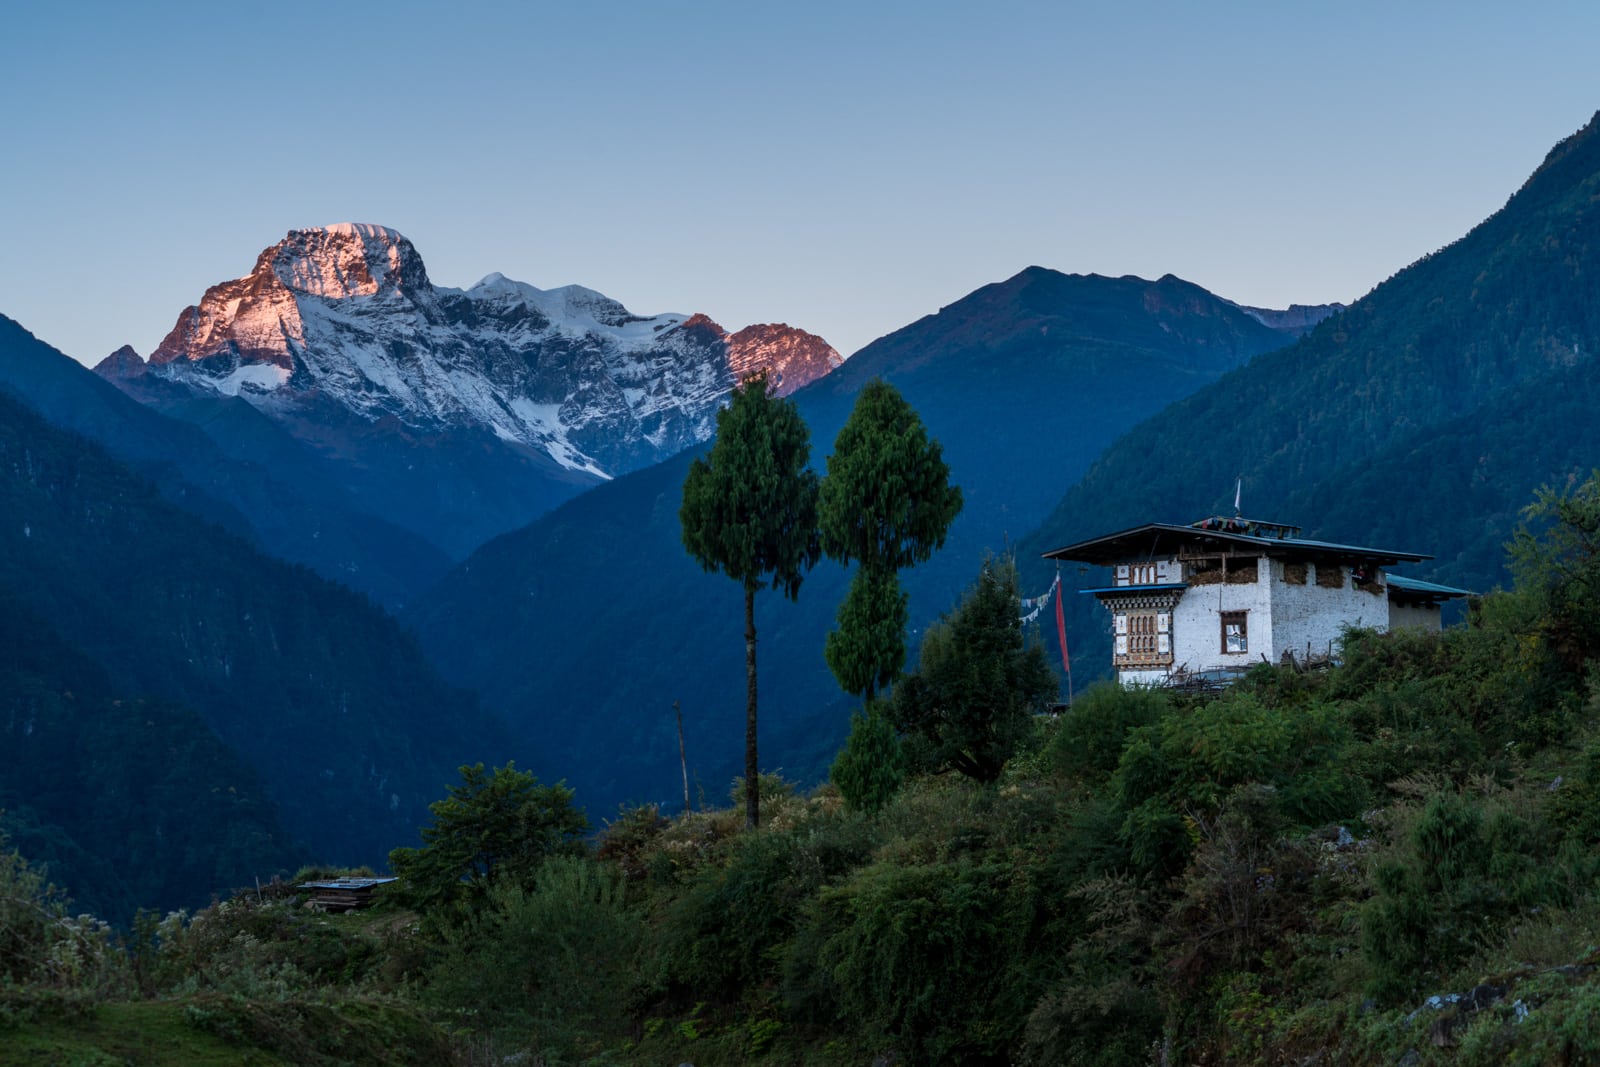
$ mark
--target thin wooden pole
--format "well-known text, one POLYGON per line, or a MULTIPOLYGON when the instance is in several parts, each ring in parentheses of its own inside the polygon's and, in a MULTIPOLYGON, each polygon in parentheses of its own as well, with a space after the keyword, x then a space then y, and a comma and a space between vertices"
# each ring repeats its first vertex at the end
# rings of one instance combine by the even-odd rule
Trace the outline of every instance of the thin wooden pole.
POLYGON ((673 706, 676 715, 678 738, 680 750, 680 763, 682 768, 684 801, 684 812, 690 811, 690 796, 683 728, 683 721, 680 702, 675 700, 673 706))

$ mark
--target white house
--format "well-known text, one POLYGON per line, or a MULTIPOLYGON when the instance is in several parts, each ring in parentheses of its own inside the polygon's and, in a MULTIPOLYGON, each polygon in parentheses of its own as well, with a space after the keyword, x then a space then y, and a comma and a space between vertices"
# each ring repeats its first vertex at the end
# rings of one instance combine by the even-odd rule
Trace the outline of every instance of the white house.
POLYGON ((1260 662, 1304 662, 1329 655, 1344 627, 1365 627, 1384 630, 1405 626, 1440 627, 1440 605, 1446 600, 1470 595, 1467 591, 1388 574, 1385 567, 1433 558, 1428 555, 1301 539, 1299 527, 1241 518, 1212 517, 1189 525, 1152 523, 1045 552, 1045 557, 1111 567, 1111 584, 1081 591, 1096 596, 1112 615, 1113 663, 1122 684, 1168 684, 1194 678, 1224 676, 1260 662))

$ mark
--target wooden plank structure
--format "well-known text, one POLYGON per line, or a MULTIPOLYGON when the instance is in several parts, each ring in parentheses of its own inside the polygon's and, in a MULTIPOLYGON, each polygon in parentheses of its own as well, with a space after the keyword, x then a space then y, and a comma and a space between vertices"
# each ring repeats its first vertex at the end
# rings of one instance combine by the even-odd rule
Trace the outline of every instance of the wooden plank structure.
POLYGON ((311 892, 307 906, 320 911, 339 913, 369 907, 374 901, 377 888, 398 880, 394 877, 355 877, 301 883, 297 888, 311 892))

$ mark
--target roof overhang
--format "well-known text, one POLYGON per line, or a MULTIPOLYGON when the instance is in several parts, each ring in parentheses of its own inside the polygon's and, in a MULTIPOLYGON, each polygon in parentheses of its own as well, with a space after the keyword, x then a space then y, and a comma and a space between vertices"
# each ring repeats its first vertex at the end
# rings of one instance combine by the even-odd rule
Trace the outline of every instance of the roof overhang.
POLYGON ((1470 591, 1415 579, 1388 574, 1387 579, 1389 599, 1400 602, 1436 606, 1447 600, 1468 597, 1475 595, 1470 591))
POLYGON ((1187 525, 1151 523, 1069 545, 1044 553, 1045 558, 1108 565, 1138 560, 1174 558, 1182 554, 1261 555, 1290 560, 1363 560, 1383 567, 1401 562, 1418 562, 1433 558, 1425 554, 1295 538, 1262 537, 1220 530, 1206 530, 1187 525))

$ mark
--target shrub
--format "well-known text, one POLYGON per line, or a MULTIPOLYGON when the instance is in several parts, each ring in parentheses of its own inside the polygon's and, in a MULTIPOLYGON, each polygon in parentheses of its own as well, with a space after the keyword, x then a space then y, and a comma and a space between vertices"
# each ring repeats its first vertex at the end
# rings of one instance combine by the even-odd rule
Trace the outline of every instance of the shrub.
POLYGON ((1172 707, 1168 693, 1150 688, 1126 688, 1114 682, 1103 682, 1090 687, 1062 714, 1045 748, 1045 764, 1057 773, 1077 778, 1091 786, 1098 786, 1115 771, 1130 732, 1157 720, 1172 707))
POLYGON ((435 963, 427 973, 426 999, 453 1012, 475 1030, 527 1039, 542 1055, 562 1055, 621 1033, 626 1023, 632 979, 644 933, 643 920, 625 904, 622 878, 616 869, 579 856, 547 859, 531 888, 509 881, 492 887, 477 910, 462 924, 445 929, 435 963))
POLYGON ((1033 925, 1033 902, 1025 878, 1008 865, 966 859, 917 867, 881 862, 860 870, 840 886, 825 888, 807 914, 807 935, 796 939, 787 968, 790 1001, 809 1014, 827 1013, 861 1028, 869 1038, 900 1050, 911 1063, 967 1063, 1003 1059, 1019 1034, 1036 994, 1028 968, 1016 963, 1027 956, 1027 936, 1033 925))

